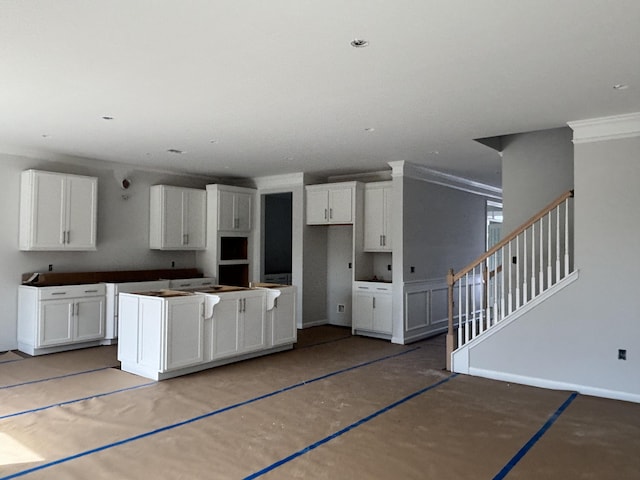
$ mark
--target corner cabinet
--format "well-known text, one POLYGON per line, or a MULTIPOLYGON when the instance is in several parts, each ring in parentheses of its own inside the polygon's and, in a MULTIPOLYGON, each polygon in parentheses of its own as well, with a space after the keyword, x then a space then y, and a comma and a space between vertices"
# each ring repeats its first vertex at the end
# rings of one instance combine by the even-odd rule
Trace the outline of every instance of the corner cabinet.
POLYGON ((355 182, 343 182, 330 184, 310 185, 306 186, 306 225, 352 224, 354 220, 355 190, 355 182))
POLYGON ((164 250, 200 250, 206 248, 206 191, 202 190, 162 185, 155 185, 150 188, 150 248, 164 250))
POLYGON ((358 334, 383 338, 390 338, 392 331, 392 288, 391 284, 372 282, 354 282, 353 291, 353 333, 358 334))
POLYGON ((30 355, 37 355, 98 345, 105 335, 105 284, 88 284, 48 287, 19 286, 18 295, 18 349, 30 355))
POLYGON ((390 221, 392 213, 392 182, 377 182, 365 184, 364 197, 364 251, 375 252, 392 252, 392 239, 390 221))
POLYGON ((45 251, 62 250, 72 250, 79 251, 96 249, 97 201, 97 178, 91 177, 31 170, 21 172, 19 250, 41 250, 45 251))

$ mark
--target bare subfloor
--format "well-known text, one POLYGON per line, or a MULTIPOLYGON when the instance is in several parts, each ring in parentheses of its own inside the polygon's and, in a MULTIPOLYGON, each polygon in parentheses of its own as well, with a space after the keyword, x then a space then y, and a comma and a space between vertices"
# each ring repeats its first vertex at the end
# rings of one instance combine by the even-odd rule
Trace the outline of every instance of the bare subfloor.
POLYGON ((451 374, 444 370, 444 339, 440 337, 406 346, 350 335, 348 328, 318 327, 299 332, 296 349, 157 383, 117 370, 116 347, 103 347, 30 358, 11 353, 0 354, 0 479, 230 479, 253 478, 278 479, 640 479, 640 405, 451 374))

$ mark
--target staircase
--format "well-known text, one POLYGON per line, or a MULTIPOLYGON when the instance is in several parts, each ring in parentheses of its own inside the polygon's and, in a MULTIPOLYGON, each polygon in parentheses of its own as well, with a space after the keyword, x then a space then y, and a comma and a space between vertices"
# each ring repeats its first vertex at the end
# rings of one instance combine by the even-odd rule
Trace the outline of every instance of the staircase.
POLYGON ((458 272, 450 270, 447 276, 448 298, 447 370, 464 373, 465 368, 460 369, 453 363, 454 352, 458 356, 474 342, 495 329, 498 325, 515 318, 568 281, 573 271, 572 207, 573 189, 563 194, 540 211, 473 262, 458 272))

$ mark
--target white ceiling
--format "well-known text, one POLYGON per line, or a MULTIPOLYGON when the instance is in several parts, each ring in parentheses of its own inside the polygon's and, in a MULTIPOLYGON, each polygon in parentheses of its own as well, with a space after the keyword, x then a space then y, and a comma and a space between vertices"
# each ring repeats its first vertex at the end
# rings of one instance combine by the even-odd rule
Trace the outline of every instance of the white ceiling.
POLYGON ((1 0, 0 5, 0 151, 36 155, 70 155, 213 176, 264 176, 304 171, 328 176, 386 169, 388 161, 405 160, 493 185, 501 184, 498 153, 472 139, 563 126, 569 121, 640 111, 640 1, 636 0, 21 0, 1 0), (354 38, 369 40, 370 46, 358 49, 349 46, 354 38), (168 148, 186 151, 181 155, 167 153, 168 148), (614 84, 628 84, 625 90, 613 89, 614 84))

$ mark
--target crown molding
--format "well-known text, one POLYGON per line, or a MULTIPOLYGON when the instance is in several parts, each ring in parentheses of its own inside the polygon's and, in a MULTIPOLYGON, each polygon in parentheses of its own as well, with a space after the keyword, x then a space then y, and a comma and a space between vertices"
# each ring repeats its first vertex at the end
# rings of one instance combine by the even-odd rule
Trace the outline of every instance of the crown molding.
POLYGON ((609 140, 637 137, 640 136, 640 113, 627 114, 576 121, 568 122, 569 127, 573 130, 573 143, 577 144, 609 140))
POLYGON ((304 175, 301 171, 296 173, 259 177, 252 178, 256 188, 260 189, 273 188, 300 186, 304 185, 304 175))
POLYGON ((497 200, 502 200, 502 189, 500 188, 465 178, 441 172, 419 165, 403 161, 388 162, 392 169, 392 177, 407 177, 419 180, 478 195, 497 200))
POLYGON ((387 170, 382 171, 368 172, 363 173, 351 174, 332 176, 327 179, 330 183, 336 182, 355 181, 359 181, 364 183, 371 182, 385 181, 391 179, 391 171, 387 170))

